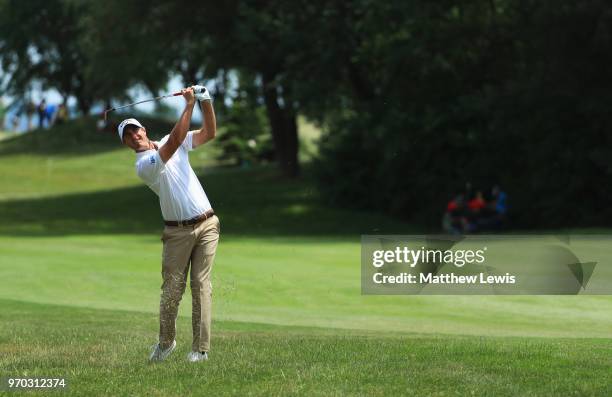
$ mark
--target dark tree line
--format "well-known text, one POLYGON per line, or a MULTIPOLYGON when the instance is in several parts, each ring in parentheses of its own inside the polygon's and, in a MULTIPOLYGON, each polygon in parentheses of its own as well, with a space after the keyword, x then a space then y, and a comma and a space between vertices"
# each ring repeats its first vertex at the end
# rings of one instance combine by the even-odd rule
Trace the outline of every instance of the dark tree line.
POLYGON ((468 181, 477 186, 500 184, 509 193, 511 217, 517 227, 597 225, 609 225, 612 219, 608 198, 612 192, 612 154, 609 122, 610 118, 612 63, 612 5, 602 1, 518 1, 468 1, 412 2, 413 8, 403 3, 388 3, 362 20, 361 31, 370 31, 354 50, 356 67, 371 71, 364 85, 375 87, 369 97, 352 96, 351 112, 341 112, 332 120, 329 134, 321 146, 322 157, 318 173, 321 188, 329 199, 337 203, 380 209, 435 227, 446 201, 468 181))

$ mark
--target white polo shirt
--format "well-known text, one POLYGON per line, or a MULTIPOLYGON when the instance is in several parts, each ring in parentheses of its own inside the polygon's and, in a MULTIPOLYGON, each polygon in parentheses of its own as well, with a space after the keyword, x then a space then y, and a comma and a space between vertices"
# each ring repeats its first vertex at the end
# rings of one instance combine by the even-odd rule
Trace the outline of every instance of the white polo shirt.
MULTIPOLYGON (((161 159, 157 150, 153 149, 137 153, 136 170, 138 175, 159 197, 160 205, 163 218, 167 221, 182 221, 191 219, 211 209, 210 203, 201 185, 189 163, 188 152, 192 150, 192 141, 194 132, 190 131, 181 145, 165 165, 161 159)), ((168 134, 156 143, 159 149, 169 140, 168 134)))

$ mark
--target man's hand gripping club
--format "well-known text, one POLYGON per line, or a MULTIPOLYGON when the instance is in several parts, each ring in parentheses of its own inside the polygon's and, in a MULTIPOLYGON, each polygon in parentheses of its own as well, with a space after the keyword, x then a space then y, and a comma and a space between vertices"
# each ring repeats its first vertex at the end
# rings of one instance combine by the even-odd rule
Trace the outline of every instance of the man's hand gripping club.
POLYGON ((195 85, 194 87, 195 96, 200 102, 203 117, 202 120, 202 126, 193 136, 192 147, 195 148, 215 138, 216 134, 216 119, 212 103, 212 98, 207 88, 201 85, 195 85))

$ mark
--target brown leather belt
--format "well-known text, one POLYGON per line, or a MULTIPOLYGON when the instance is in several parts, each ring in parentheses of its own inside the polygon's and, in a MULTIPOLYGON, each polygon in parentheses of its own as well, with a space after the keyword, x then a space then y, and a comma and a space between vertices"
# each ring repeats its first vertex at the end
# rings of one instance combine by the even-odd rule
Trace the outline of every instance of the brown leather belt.
POLYGON ((204 213, 198 216, 188 220, 182 221, 165 221, 164 219, 164 224, 167 226, 185 226, 194 225, 199 223, 213 216, 214 215, 214 211, 213 210, 209 210, 204 213))

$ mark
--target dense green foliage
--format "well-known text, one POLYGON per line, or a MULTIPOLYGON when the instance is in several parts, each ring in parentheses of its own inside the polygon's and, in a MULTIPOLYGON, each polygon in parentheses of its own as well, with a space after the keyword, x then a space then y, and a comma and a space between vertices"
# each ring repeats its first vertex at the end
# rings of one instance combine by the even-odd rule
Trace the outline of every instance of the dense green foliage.
POLYGON ((248 166, 274 159, 274 146, 269 132, 270 128, 264 107, 257 102, 258 94, 258 89, 253 82, 252 76, 240 74, 240 83, 239 88, 232 98, 232 105, 226 108, 221 116, 221 131, 217 144, 223 148, 219 156, 220 160, 225 161, 230 160, 237 165, 248 166))
POLYGON ((1 0, 0 5, 0 58, 2 69, 5 75, 0 79, 0 90, 22 98, 35 81, 41 83, 44 88, 54 88, 65 98, 72 95, 77 98, 79 107, 83 112, 87 112, 95 99, 94 87, 86 79, 86 70, 89 60, 86 55, 86 47, 81 39, 84 35, 85 29, 79 22, 86 11, 86 4, 82 2, 55 0, 37 0, 24 2, 13 0, 1 0))
POLYGON ((438 224, 446 201, 468 181, 482 189, 497 183, 510 195, 510 218, 518 227, 608 224, 612 217, 607 201, 611 173, 607 107, 612 97, 608 86, 612 76, 612 6, 600 0, 500 0, 386 1, 356 0, 345 2, 271 0, 257 3, 235 0, 221 4, 205 1, 194 7, 191 2, 154 0, 146 3, 112 0, 104 3, 66 1, 28 2, 1 0, 0 43, 4 71, 11 76, 8 86, 14 94, 34 79, 78 97, 86 110, 96 94, 98 101, 123 100, 127 89, 138 84, 157 94, 171 75, 181 75, 186 85, 201 80, 213 87, 220 123, 227 122, 225 154, 239 163, 273 155, 287 177, 300 174, 297 115, 302 114, 324 125, 328 133, 321 143, 317 178, 325 199, 338 205, 377 209, 430 226, 438 224), (252 138, 261 143, 264 129, 271 133, 255 151, 248 143, 252 138))
POLYGON ((318 175, 323 193, 334 202, 366 208, 383 208, 391 213, 431 225, 438 223, 446 202, 468 181, 483 188, 498 183, 509 193, 511 218, 516 226, 606 225, 612 220, 607 198, 612 193, 609 181, 612 174, 608 107, 612 100, 608 84, 612 75, 612 6, 598 1, 493 1, 489 2, 416 2, 419 6, 411 7, 402 2, 388 3, 363 16, 362 24, 351 24, 362 37, 352 50, 354 55, 348 65, 368 72, 361 74, 371 91, 365 96, 351 95, 349 105, 340 105, 330 124, 330 133, 322 143, 318 175))

